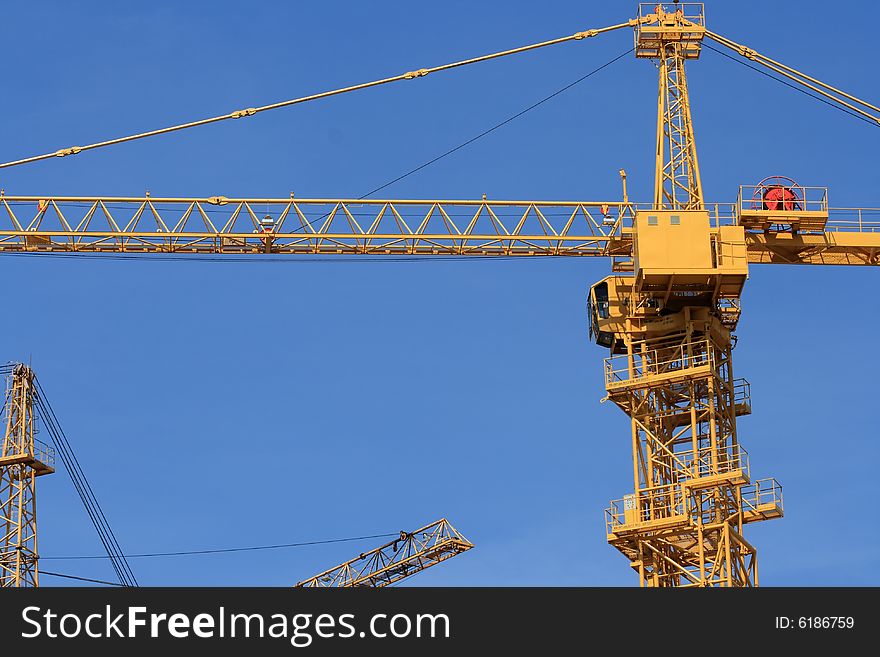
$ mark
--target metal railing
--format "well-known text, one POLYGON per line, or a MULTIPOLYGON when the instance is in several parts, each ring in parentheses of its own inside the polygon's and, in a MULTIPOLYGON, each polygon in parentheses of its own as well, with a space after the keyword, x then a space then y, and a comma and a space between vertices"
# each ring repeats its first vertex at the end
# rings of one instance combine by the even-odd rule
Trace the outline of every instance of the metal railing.
POLYGON ((739 445, 730 445, 718 448, 704 447, 674 454, 678 467, 684 470, 682 480, 713 476, 738 471, 742 471, 747 478, 749 474, 749 460, 747 451, 739 445))
POLYGON ((825 232, 857 232, 880 233, 880 208, 831 208, 829 212, 829 218, 826 224, 825 232))
POLYGON ((678 517, 687 515, 687 499, 679 483, 674 483, 652 488, 643 489, 638 492, 610 502, 610 506, 605 510, 606 526, 606 533, 611 534, 623 527, 651 521, 678 517))
POLYGON ((34 439, 34 451, 33 455, 35 459, 44 465, 54 469, 55 463, 55 449, 39 440, 34 439))
POLYGON ((690 2, 681 3, 657 2, 648 2, 646 3, 639 3, 638 14, 638 18, 645 18, 656 13, 658 7, 668 14, 673 14, 679 9, 685 19, 703 26, 705 25, 705 14, 704 3, 690 2))
POLYGON ((664 43, 675 42, 681 44, 680 52, 686 58, 691 59, 699 56, 702 40, 705 33, 705 19, 703 3, 640 3, 634 36, 636 58, 660 58, 665 51, 664 43))
POLYGON ((761 513, 762 507, 766 508, 771 505, 782 511, 783 507, 782 486, 775 478, 764 478, 756 481, 741 488, 742 506, 744 512, 761 513))
MULTIPOLYGON (((662 11, 666 22, 678 24, 678 19, 682 19, 699 27, 705 28, 705 12, 704 3, 691 2, 687 3, 676 3, 651 2, 647 3, 639 3, 638 16, 640 23, 637 27, 636 37, 646 35, 650 36, 658 27, 657 23, 643 23, 646 19, 658 13, 658 8, 662 11)), ((704 32, 700 31, 689 38, 695 39, 702 36, 704 32)), ((664 27, 665 23, 661 21, 659 25, 664 27)))
MULTIPOLYGON (((736 225, 737 221, 736 207, 735 203, 728 202, 726 203, 706 203, 701 209, 709 213, 710 221, 710 225, 714 227, 725 225, 736 225)), ((628 207, 633 212, 643 212, 657 210, 652 203, 631 203, 628 207)), ((624 223, 625 227, 630 224, 624 223)))
POLYGON ((634 345, 634 353, 617 355, 606 358, 604 364, 606 388, 650 376, 680 373, 690 369, 710 365, 713 361, 711 344, 708 339, 694 342, 677 342, 673 344, 655 344, 649 349, 635 351, 639 345, 634 345))
POLYGON ((733 381, 733 396, 735 405, 743 405, 751 408, 751 398, 750 385, 749 381, 744 378, 738 378, 733 381))
POLYGON ((736 209, 738 216, 749 213, 774 211, 783 214, 793 212, 828 212, 828 189, 824 187, 807 187, 794 185, 762 184, 763 185, 740 186, 736 203, 736 209), (767 194, 778 188, 784 191, 784 196, 776 199, 766 198, 767 194))
MULTIPOLYGON (((826 209, 829 217, 825 227, 826 232, 880 232, 880 208, 865 208, 829 207, 826 202, 826 209)), ((711 226, 715 227, 738 224, 738 217, 743 202, 741 198, 735 203, 707 203, 703 209, 709 212, 711 226)), ((652 204, 637 203, 632 205, 632 211, 648 211, 654 209, 652 204)), ((826 189, 824 188, 808 188, 812 189, 826 189)), ((750 203, 752 199, 745 199, 750 203)))

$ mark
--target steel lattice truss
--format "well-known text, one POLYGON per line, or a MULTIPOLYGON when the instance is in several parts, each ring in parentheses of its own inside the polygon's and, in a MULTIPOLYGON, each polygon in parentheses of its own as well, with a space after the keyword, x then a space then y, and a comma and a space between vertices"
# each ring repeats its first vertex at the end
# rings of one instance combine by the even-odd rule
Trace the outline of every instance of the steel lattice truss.
MULTIPOLYGON (((636 210, 651 207, 630 203, 562 201, 287 199, 104 197, 41 197, 0 195, 0 252, 68 253, 293 255, 502 256, 605 256, 622 260, 614 269, 626 272, 632 255, 632 218, 636 210)), ((880 258, 880 209, 830 208, 827 227, 821 232, 792 234, 784 230, 748 231, 746 237, 749 263, 878 265, 880 258)), ((714 224, 737 224, 739 204, 707 204, 714 224)))
POLYGON ((410 533, 401 532, 399 538, 373 550, 297 584, 298 587, 383 587, 393 584, 472 548, 473 544, 466 539, 444 518, 410 533))
POLYGON ((703 195, 698 165, 695 139, 683 56, 678 52, 684 46, 676 46, 663 53, 659 59, 660 75, 660 87, 658 117, 658 139, 655 189, 657 196, 654 201, 655 207, 666 208, 698 209, 703 206, 703 195))
POLYGON ((36 509, 35 500, 35 477, 52 469, 41 463, 35 451, 34 428, 35 422, 33 372, 25 365, 17 365, 12 372, 2 372, 7 375, 7 387, 4 400, 4 436, 0 453, 0 587, 38 586, 36 509))
MULTIPOLYGON (((606 392, 631 417, 635 491, 608 509, 608 539, 628 557, 645 585, 756 585, 755 549, 742 537, 743 524, 781 516, 781 488, 774 479, 752 482, 736 433, 736 416, 748 413, 747 384, 732 379, 730 333, 740 315, 739 289, 721 271, 734 251, 745 251, 747 263, 880 265, 880 210, 828 208, 827 189, 817 202, 789 187, 792 200, 773 207, 741 192, 736 204, 704 204, 684 61, 698 59, 705 37, 871 125, 880 125, 880 108, 706 29, 703 3, 672 3, 643 3, 636 18, 604 28, 583 30, 567 36, 258 107, 251 107, 204 119, 0 163, 5 168, 78 153, 397 82, 564 43, 579 41, 624 28, 635 28, 635 56, 660 62, 654 202, 646 207, 629 203, 624 179, 623 202, 454 200, 277 199, 7 196, 0 190, 0 253, 231 255, 500 256, 604 256, 613 258, 613 272, 634 274, 631 299, 646 291, 645 304, 620 310, 626 323, 615 339, 626 347, 627 366, 617 372, 612 364, 606 392), (649 210, 646 226, 660 226, 659 214, 672 225, 683 226, 682 218, 663 211, 695 211, 708 213, 710 303, 698 300, 687 277, 694 275, 686 240, 654 237, 653 248, 669 257, 663 267, 643 267, 652 245, 648 233, 634 234, 638 210, 649 210), (673 293, 692 300, 669 312, 683 316, 684 342, 671 323, 668 331, 680 343, 643 360, 638 349, 649 350, 640 331, 663 326, 647 313, 654 289, 637 287, 650 275, 665 288, 664 305, 673 293), (708 329, 691 315, 708 309, 719 341, 699 346, 691 337, 708 329), (633 242, 644 238, 641 264, 636 262, 633 242), (738 226, 737 231, 722 231, 719 226, 738 226)), ((33 477, 52 470, 34 454, 33 434, 25 409, 8 417, 0 497, 6 529, 0 560, 16 558, 17 583, 36 583, 36 538, 33 511, 33 477), (10 448, 10 435, 23 436, 10 448)), ((299 584, 303 586, 386 586, 474 547, 442 519, 299 584)), ((31 408, 28 396, 15 403, 22 409, 31 408)))
POLYGON ((620 225, 631 210, 631 205, 575 202, 386 200, 296 199, 158 198, 65 198, 1 197, 0 251, 30 251, 279 254, 470 255, 610 255, 615 248, 629 249, 619 244, 620 225))

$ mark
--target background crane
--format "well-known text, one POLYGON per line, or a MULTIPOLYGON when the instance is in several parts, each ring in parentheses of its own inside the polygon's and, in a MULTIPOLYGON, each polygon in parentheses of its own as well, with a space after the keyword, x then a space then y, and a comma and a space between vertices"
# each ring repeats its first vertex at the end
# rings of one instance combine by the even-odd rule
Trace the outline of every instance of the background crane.
MULTIPOLYGON (((54 444, 59 446, 62 457, 122 585, 133 586, 137 582, 77 461, 30 367, 24 364, 0 366, 0 374, 5 375, 6 389, 2 412, 6 424, 0 462, 0 588, 39 586, 36 502, 36 477, 55 472, 55 448, 35 438, 40 416, 54 444)), ((474 546, 444 518, 411 532, 401 531, 396 539, 296 585, 300 587, 350 587, 359 586, 382 587, 394 584, 470 549, 474 546)), ((76 580, 80 578, 48 573, 76 580)))
MULTIPOLYGON (((83 471, 33 370, 26 363, 0 365, 0 376, 4 377, 5 391, 1 415, 5 429, 0 458, 0 588, 39 586, 40 578, 37 521, 37 503, 36 481, 38 477, 55 473, 56 452, 67 471, 121 586, 137 586, 137 581, 97 499, 83 471), (41 428, 49 436, 50 444, 35 438, 41 428)), ((50 575, 67 576, 46 572, 50 575)))
POLYGON ((0 527, 2 531, 0 546, 0 587, 37 586, 39 582, 36 516, 36 477, 54 472, 54 450, 34 438, 36 419, 33 399, 35 394, 33 373, 24 364, 13 367, 4 367, 0 372, 7 374, 3 410, 5 429, 2 450, 0 454, 0 527))
POLYGON ((398 538, 337 566, 298 583, 296 587, 383 587, 392 585, 435 565, 473 548, 473 544, 466 539, 444 518, 411 532, 401 531, 398 538))
MULTIPOLYGON (((253 237, 253 230, 249 230, 248 233, 250 237, 247 239, 252 239, 254 244, 258 247, 262 241, 266 239, 265 237, 253 237)), ((396 239, 405 241, 411 236, 407 233, 396 234, 396 239)), ((499 240, 497 232, 493 240, 499 241, 503 244, 505 241, 506 234, 501 233, 501 237, 499 240)), ((519 240, 506 240, 509 242, 517 246, 519 241, 519 240)), ((39 199, 34 199, 35 204, 39 204, 39 199)), ((244 239, 239 237, 238 235, 234 235, 231 237, 235 238, 244 239)), ((34 237, 38 240, 41 236, 36 234, 34 237)), ((455 245, 454 240, 450 240, 454 247, 455 245)), ((335 235, 331 235, 331 239, 335 239, 335 235)), ((863 248, 859 253, 864 253, 865 251, 863 248)), ((532 237, 531 232, 526 236, 532 237)), ((870 253, 867 253, 867 257, 870 258, 870 253)), ((556 238, 550 237, 551 241, 552 241, 556 238)), ((798 252, 802 252, 802 249, 799 249, 798 252)), ((434 239, 430 236, 429 234, 429 239, 434 239)), ((581 237, 586 237, 586 235, 581 235, 581 237)), ((370 240, 362 240, 366 242, 370 240)), ((218 236, 222 239, 223 236, 218 236)), ((829 241, 826 238, 825 242, 829 241)), ((116 235, 117 238, 121 236, 116 235)), ((769 255, 764 257, 770 257, 769 255)), ((124 234, 122 237, 125 238, 124 234)), ((65 237, 70 237, 69 235, 65 237)), ((601 208, 601 204, 599 207, 601 208)), ((602 223, 604 224, 604 220, 602 223)))

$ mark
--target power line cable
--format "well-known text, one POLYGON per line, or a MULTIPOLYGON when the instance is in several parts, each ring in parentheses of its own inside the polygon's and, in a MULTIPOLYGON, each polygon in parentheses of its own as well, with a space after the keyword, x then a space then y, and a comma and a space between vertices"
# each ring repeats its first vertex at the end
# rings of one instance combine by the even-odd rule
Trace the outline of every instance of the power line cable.
POLYGON ((43 422, 48 431, 90 519, 96 530, 122 586, 137 586, 137 581, 129 565, 114 533, 74 452, 38 380, 35 376, 35 400, 43 422))
POLYGON ((121 582, 125 578, 120 568, 112 547, 109 535, 100 520, 87 493, 82 479, 78 476, 69 453, 60 437, 56 437, 56 434, 50 411, 43 405, 38 397, 36 401, 38 410, 52 438, 57 451, 61 458, 90 520, 93 524, 117 574, 121 582))
MULTIPOLYGON (((196 550, 127 554, 125 558, 146 558, 200 555, 270 550, 359 541, 378 538, 385 538, 399 536, 399 532, 333 539, 319 540, 291 543, 225 548, 202 549, 196 550)), ((110 558, 106 555, 73 555, 69 556, 41 556, 40 560, 89 560, 110 558)))
POLYGON ((104 580, 83 577, 40 570, 38 574, 81 581, 101 584, 105 585, 118 587, 123 585, 115 582, 111 582, 104 580))

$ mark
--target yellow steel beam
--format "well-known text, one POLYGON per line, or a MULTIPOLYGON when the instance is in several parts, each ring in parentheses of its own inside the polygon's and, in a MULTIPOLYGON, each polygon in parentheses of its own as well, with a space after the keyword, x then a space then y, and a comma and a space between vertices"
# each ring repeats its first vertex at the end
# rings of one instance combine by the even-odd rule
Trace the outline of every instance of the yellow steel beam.
POLYGON ((751 61, 758 63, 780 75, 809 89, 827 99, 876 124, 880 124, 880 107, 834 87, 798 70, 770 58, 746 46, 711 31, 706 31, 706 36, 751 61))
POLYGON ((3 407, 5 423, 5 431, 0 452, 0 587, 36 587, 39 583, 37 538, 35 477, 55 471, 48 463, 43 464, 35 441, 34 372, 24 364, 3 368, 3 373, 9 373, 3 407))
POLYGON ((632 213, 632 205, 621 203, 463 200, 270 199, 115 197, 0 197, 0 252, 222 253, 517 256, 542 255, 628 255, 630 240, 621 237, 621 227, 632 213))
POLYGON ((648 19, 631 19, 631 20, 611 26, 580 31, 570 35, 428 68, 420 68, 389 77, 256 107, 249 107, 216 116, 84 145, 61 148, 55 151, 11 161, 0 163, 0 168, 6 168, 52 158, 78 154, 83 151, 106 147, 132 141, 233 119, 245 118, 263 112, 401 81, 420 78, 432 73, 444 71, 577 40, 593 37, 603 33, 627 27, 635 27, 648 19))
MULTIPOLYGON (((626 202, 539 201, 533 200, 393 200, 191 197, 49 197, 0 195, 0 252, 56 252, 162 254, 323 254, 475 256, 604 256, 626 258, 632 257, 632 216, 642 206, 626 202)), ((750 263, 879 265, 880 221, 866 219, 880 215, 880 210, 831 209, 825 233, 745 232, 750 263)), ((734 204, 716 205, 711 213, 713 225, 736 224, 734 204)))
POLYGON ((444 518, 411 532, 400 532, 399 538, 306 580, 298 583, 297 587, 317 588, 324 587, 384 587, 398 582, 439 563, 473 548, 473 544, 466 539, 444 518))
POLYGON ((880 266, 880 231, 872 232, 849 232, 827 231, 823 234, 757 233, 746 233, 746 242, 749 263, 774 264, 864 265, 880 266))

